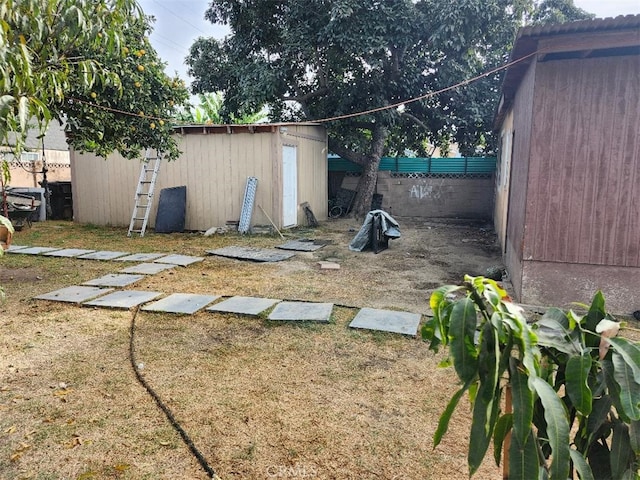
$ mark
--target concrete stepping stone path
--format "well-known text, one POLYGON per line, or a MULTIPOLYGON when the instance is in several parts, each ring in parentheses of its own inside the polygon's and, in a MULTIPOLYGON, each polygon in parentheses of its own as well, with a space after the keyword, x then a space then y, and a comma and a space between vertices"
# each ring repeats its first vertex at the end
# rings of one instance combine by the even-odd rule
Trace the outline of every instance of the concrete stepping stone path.
POLYGON ((40 255, 44 253, 60 250, 59 248, 47 247, 41 247, 35 246, 33 247, 29 247, 18 249, 14 251, 10 250, 14 253, 33 255, 40 255))
POLYGON ((319 303, 297 302, 286 301, 278 304, 268 317, 269 320, 280 321, 309 321, 329 323, 333 307, 333 303, 319 303))
POLYGON ((162 292, 146 291, 125 290, 121 291, 116 291, 90 301, 84 302, 83 305, 110 308, 116 308, 129 309, 151 301, 161 296, 162 292))
POLYGON ((374 309, 370 308, 362 308, 348 326, 354 328, 382 331, 415 336, 421 319, 421 315, 407 312, 374 309))
POLYGON ((34 297, 34 298, 39 299, 63 302, 76 303, 80 303, 100 296, 113 291, 113 288, 103 288, 88 286, 70 286, 45 294, 34 297))
POLYGON ((187 266, 204 260, 204 257, 197 257, 185 255, 179 255, 170 255, 155 259, 154 262, 157 263, 163 263, 176 265, 181 266, 187 266))
POLYGON ((4 252, 11 253, 15 252, 18 250, 29 248, 31 248, 29 246, 17 245, 13 244, 9 246, 9 248, 4 252))
POLYGON ((162 299, 142 307, 142 310, 147 311, 174 313, 192 314, 203 308, 220 297, 215 295, 201 295, 193 294, 175 293, 177 294, 172 294, 162 299))
POLYGON ((77 257, 86 254, 95 252, 95 250, 77 249, 71 248, 66 249, 56 250, 52 251, 43 253, 44 256, 61 257, 77 257))
POLYGON ((292 240, 285 243, 281 245, 275 247, 279 249, 299 251, 310 252, 315 251, 325 246, 326 243, 319 242, 309 239, 300 239, 298 240, 292 240))
POLYGON ((83 285, 95 286, 112 287, 124 287, 132 284, 146 277, 145 275, 121 274, 108 274, 104 276, 99 278, 93 279, 83 283, 83 285))
POLYGON ((230 246, 214 250, 207 250, 208 254, 232 258, 243 260, 247 260, 259 262, 273 262, 282 261, 292 257, 295 255, 294 253, 279 251, 275 249, 269 249, 253 247, 248 247, 230 246))
POLYGON ((106 261, 109 260, 113 260, 119 257, 125 256, 131 254, 129 252, 109 251, 98 251, 78 256, 78 258, 83 259, 98 260, 102 260, 106 261))
MULTIPOLYGON (((334 303, 283 301, 277 299, 235 296, 213 304, 221 296, 177 293, 158 299, 164 293, 151 291, 119 290, 114 292, 114 288, 126 287, 150 275, 181 266, 187 266, 204 260, 203 257, 157 253, 130 254, 126 252, 104 250, 100 251, 78 249, 13 245, 6 251, 10 253, 101 260, 143 262, 123 269, 115 274, 109 274, 88 281, 79 286, 71 286, 34 297, 36 299, 82 304, 87 306, 128 309, 141 305, 143 311, 185 314, 193 314, 204 308, 209 312, 218 312, 257 316, 273 307, 267 319, 274 321, 289 321, 330 323, 334 303)), ((422 318, 420 314, 398 311, 365 308, 360 309, 349 325, 350 328, 362 329, 416 336, 422 318)), ((268 262, 280 261, 292 257, 294 253, 251 247, 227 247, 206 252, 210 254, 255 261, 268 262)), ((302 239, 289 242, 276 248, 310 251, 317 250, 324 245, 302 239)))
POLYGON ((149 262, 159 258, 167 256, 167 253, 139 253, 127 255, 123 257, 119 257, 114 259, 115 261, 132 262, 149 262))
POLYGON ((171 269, 177 266, 173 264, 149 263, 142 263, 137 265, 125 268, 119 271, 121 273, 141 274, 148 275, 152 275, 161 272, 165 270, 171 269))
POLYGON ((217 303, 205 310, 215 312, 223 312, 232 313, 255 316, 259 314, 281 301, 274 299, 260 298, 239 296, 235 296, 221 302, 217 303))

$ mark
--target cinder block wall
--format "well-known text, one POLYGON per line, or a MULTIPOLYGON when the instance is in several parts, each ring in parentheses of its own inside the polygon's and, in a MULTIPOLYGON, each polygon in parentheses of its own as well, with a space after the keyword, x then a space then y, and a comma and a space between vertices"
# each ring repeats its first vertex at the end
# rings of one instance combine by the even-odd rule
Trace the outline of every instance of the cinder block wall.
MULTIPOLYGON (((392 177, 390 173, 380 171, 378 175, 378 180, 376 193, 383 194, 382 209, 392 215, 399 216, 434 218, 460 218, 484 220, 491 220, 493 213, 494 189, 494 177, 470 177, 448 178, 426 177, 392 177)), ((342 181, 342 188, 355 190, 358 182, 358 177, 348 176, 342 181)))

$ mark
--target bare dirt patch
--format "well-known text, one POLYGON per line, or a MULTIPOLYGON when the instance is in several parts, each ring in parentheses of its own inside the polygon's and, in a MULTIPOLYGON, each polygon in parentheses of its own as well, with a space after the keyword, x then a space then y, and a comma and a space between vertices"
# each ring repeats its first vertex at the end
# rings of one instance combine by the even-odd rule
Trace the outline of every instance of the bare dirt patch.
POLYGON ((5 285, 10 282, 21 283, 28 283, 42 280, 46 273, 44 270, 37 268, 31 268, 3 268, 0 272, 0 285, 5 285))
MULTIPOLYGON (((450 370, 436 368, 443 354, 433 355, 419 339, 347 328, 358 307, 390 308, 427 314, 430 291, 444 283, 461 281, 463 273, 480 274, 500 260, 494 237, 487 225, 444 223, 399 219, 402 235, 380 254, 351 252, 346 247, 361 225, 353 220, 328 221, 319 228, 285 232, 287 238, 316 238, 331 242, 314 253, 301 253, 284 262, 264 264, 207 256, 203 262, 148 277, 131 287, 173 293, 211 293, 224 296, 243 295, 336 303, 329 325, 278 323, 266 320, 201 312, 190 317, 139 312, 134 346, 142 371, 221 478, 418 479, 457 479, 467 477, 466 456, 469 422, 463 408, 453 418, 449 433, 437 449, 432 449, 432 436, 446 403, 458 387, 450 370), (317 264, 324 259, 340 263, 340 270, 321 270, 317 264)), ((8 297, 0 312, 0 478, 83 479, 207 478, 179 438, 134 376, 128 360, 129 332, 132 312, 90 308, 33 300, 34 296, 122 269, 120 263, 12 255, 0 258, 0 281, 8 297)), ((193 233, 127 238, 125 230, 48 222, 16 234, 15 244, 203 255, 205 251, 229 245, 273 247, 283 242, 278 236, 219 235, 208 237, 193 233)), ((499 478, 501 472, 487 460, 475 478, 499 478)))

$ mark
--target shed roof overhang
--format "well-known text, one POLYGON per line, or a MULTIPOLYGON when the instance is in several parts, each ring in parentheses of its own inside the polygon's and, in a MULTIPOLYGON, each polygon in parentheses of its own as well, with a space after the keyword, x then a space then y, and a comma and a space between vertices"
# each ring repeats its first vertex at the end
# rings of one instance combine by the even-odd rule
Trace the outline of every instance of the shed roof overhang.
POLYGON ((321 123, 306 122, 308 123, 272 123, 250 124, 227 124, 223 125, 217 124, 200 124, 182 125, 174 126, 174 132, 180 134, 227 134, 250 133, 271 133, 284 132, 288 127, 299 126, 321 126, 321 123))
POLYGON ((506 114, 510 109, 521 81, 534 60, 539 62, 575 58, 585 58, 620 55, 640 54, 640 15, 628 15, 614 18, 596 19, 558 24, 540 25, 521 28, 518 32, 511 53, 509 61, 510 65, 507 69, 503 81, 500 100, 494 120, 494 128, 499 129, 506 114))

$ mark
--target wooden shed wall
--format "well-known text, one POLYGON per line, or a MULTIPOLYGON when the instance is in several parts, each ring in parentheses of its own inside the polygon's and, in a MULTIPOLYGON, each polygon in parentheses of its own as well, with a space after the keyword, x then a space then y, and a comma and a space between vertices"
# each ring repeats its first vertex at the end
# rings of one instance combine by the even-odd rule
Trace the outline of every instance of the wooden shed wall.
POLYGON ((521 83, 513 104, 513 148, 510 181, 508 214, 507 219, 507 231, 505 251, 505 262, 511 278, 512 283, 517 295, 520 295, 522 286, 522 263, 525 238, 524 233, 526 214, 527 190, 527 181, 529 173, 529 158, 532 139, 532 119, 536 62, 534 62, 529 68, 521 83))
POLYGON ((509 201, 510 179, 513 148, 513 134, 514 130, 513 119, 513 111, 510 111, 504 118, 500 131, 500 151, 496 167, 494 195, 494 209, 493 214, 494 228, 498 236, 498 240, 503 247, 505 246, 506 238, 507 217, 509 201))
POLYGON ((528 206, 524 258, 532 260, 618 266, 640 266, 640 109, 640 56, 618 56, 612 57, 551 61, 537 64, 533 120, 533 139, 531 147, 528 206))
MULTIPOLYGON (((187 187, 187 206, 185 226, 186 230, 205 230, 213 226, 223 226, 228 221, 237 221, 240 216, 247 176, 258 177, 258 185, 251 225, 270 223, 257 205, 261 206, 280 227, 282 187, 281 170, 282 143, 290 143, 291 139, 276 132, 218 134, 189 133, 178 137, 179 147, 183 153, 176 161, 162 163, 156 186, 156 194, 150 216, 149 227, 154 226, 160 189, 183 185, 187 187)), ((72 177, 75 221, 103 225, 128 226, 130 219, 141 166, 139 161, 123 159, 119 154, 112 154, 107 160, 93 155, 72 152, 72 177)), ((298 198, 309 203, 319 220, 327 218, 327 181, 326 134, 324 128, 311 126, 296 126, 288 128, 299 136, 295 140, 298 150, 298 198), (310 171, 314 179, 307 179, 310 171), (318 155, 324 149, 323 157, 318 155)), ((298 215, 299 223, 306 221, 301 208, 298 215)))
MULTIPOLYGON (((316 218, 321 221, 328 219, 328 158, 326 134, 324 127, 313 127, 302 125, 288 125, 286 133, 281 133, 277 158, 282 159, 282 145, 296 146, 298 163, 298 204, 308 202, 316 218)), ((273 206, 273 214, 277 216, 282 224, 282 203, 280 202, 273 206)), ((298 208, 298 225, 306 225, 306 218, 303 208, 298 208)), ((282 162, 278 161, 279 176, 281 176, 282 162)), ((282 199, 279 194, 276 199, 282 199)))

